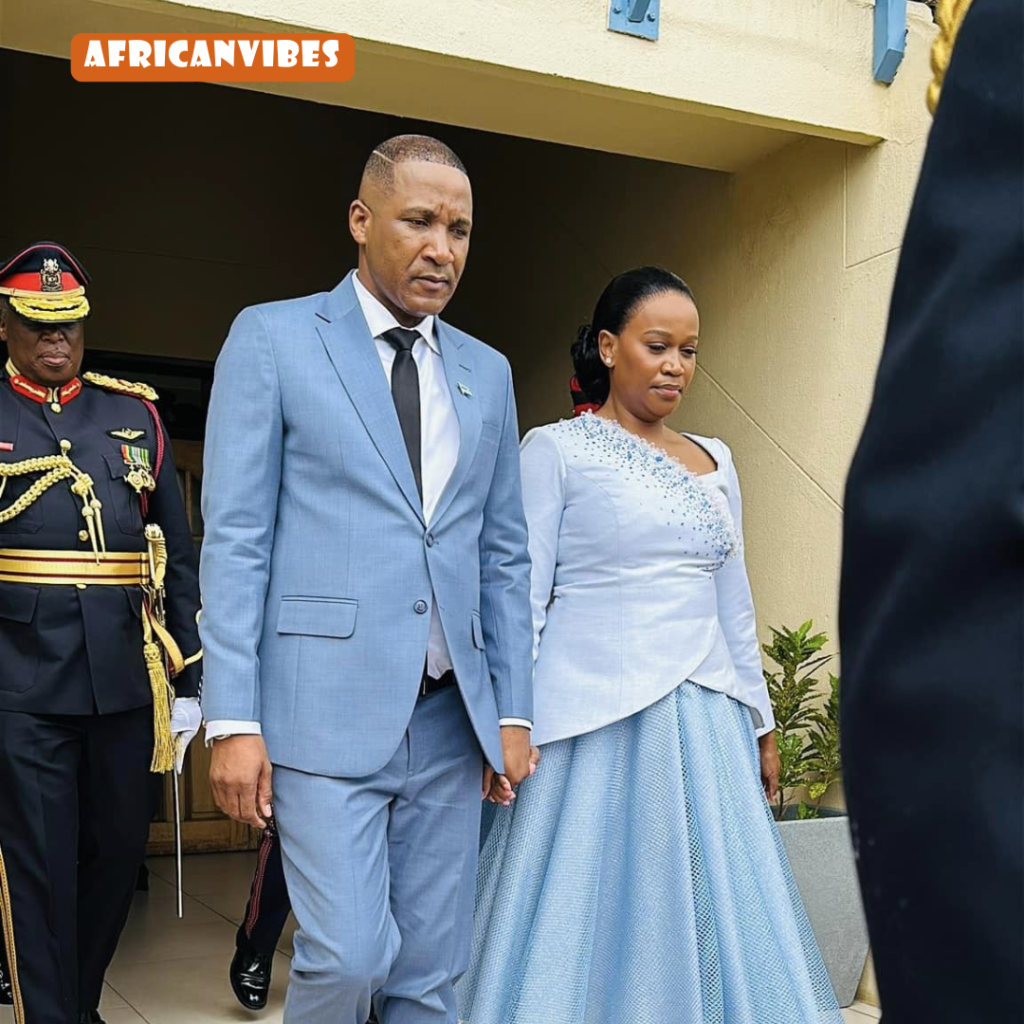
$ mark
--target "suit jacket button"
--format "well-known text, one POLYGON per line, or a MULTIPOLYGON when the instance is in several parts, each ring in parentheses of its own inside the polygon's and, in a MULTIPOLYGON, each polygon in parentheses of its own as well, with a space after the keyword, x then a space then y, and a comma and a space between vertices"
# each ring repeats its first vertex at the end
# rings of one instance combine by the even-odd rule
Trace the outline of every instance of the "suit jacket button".
POLYGON ((435 541, 434 537, 432 533, 428 533, 425 538, 426 545, 433 548, 435 541))
POLYGON ((425 614, 428 609, 428 604, 424 601, 420 600, 415 603, 414 607, 414 611, 418 614, 425 614))

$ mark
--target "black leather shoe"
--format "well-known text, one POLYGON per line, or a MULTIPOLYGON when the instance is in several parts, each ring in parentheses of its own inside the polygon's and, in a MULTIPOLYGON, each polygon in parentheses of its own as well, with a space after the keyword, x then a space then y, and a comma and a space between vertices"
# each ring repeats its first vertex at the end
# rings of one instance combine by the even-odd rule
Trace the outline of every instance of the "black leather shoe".
POLYGON ((236 998, 243 1007, 252 1010, 262 1010, 267 1004, 271 980, 273 956, 237 949, 229 969, 230 983, 236 998))
POLYGON ((13 1005, 14 1001, 12 983, 4 962, 0 959, 0 1005, 13 1005))
POLYGON ((105 1024, 97 1009, 92 1011, 84 1011, 79 1014, 79 1024, 105 1024))

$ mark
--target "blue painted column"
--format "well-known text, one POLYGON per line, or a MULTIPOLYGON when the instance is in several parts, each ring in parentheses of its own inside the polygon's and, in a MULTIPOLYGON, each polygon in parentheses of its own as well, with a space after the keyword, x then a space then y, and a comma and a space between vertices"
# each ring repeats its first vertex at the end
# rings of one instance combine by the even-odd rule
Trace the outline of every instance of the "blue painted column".
POLYGON ((894 79, 905 52, 907 28, 907 0, 876 0, 874 16, 874 79, 889 85, 894 79))

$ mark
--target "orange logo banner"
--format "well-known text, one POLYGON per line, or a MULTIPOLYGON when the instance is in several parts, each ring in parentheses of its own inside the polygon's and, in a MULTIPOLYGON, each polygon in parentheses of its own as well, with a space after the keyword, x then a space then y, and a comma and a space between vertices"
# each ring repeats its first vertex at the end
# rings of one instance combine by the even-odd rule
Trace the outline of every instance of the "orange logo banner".
POLYGON ((76 80, 84 82, 178 82, 191 81, 214 82, 279 82, 348 81, 354 74, 355 55, 353 38, 346 34, 252 34, 79 34, 73 37, 71 47, 71 73, 76 80))

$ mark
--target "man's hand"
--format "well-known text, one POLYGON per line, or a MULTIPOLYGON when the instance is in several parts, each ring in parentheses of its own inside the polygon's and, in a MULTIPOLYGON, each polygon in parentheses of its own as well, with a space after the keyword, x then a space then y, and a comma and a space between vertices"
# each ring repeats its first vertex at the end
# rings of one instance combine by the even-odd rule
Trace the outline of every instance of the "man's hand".
POLYGON ((236 735, 213 741, 210 771, 210 783, 217 806, 230 817, 259 829, 263 829, 272 815, 272 768, 268 758, 263 738, 257 735, 236 735))
MULTIPOLYGON (((484 771, 483 791, 482 797, 490 802, 509 807, 516 796, 511 784, 506 776, 495 773, 492 767, 487 764, 484 771)), ((538 769, 541 759, 541 753, 538 747, 531 746, 529 757, 529 775, 532 776, 538 769)))
POLYGON ((502 726, 501 731, 501 738, 505 771, 505 775, 513 788, 530 775, 529 766, 530 762, 530 730, 520 726, 502 726))

